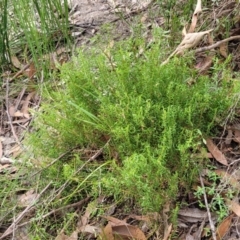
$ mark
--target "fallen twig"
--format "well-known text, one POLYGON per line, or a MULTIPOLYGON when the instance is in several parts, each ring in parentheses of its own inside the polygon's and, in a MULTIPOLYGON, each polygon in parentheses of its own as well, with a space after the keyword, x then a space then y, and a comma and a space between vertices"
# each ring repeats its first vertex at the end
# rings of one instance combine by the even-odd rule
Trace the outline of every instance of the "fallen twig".
POLYGON ((78 202, 61 207, 57 209, 55 209, 44 215, 37 218, 34 218, 28 221, 18 225, 18 227, 22 227, 36 221, 44 219, 48 217, 53 214, 55 214, 67 209, 72 208, 81 207, 90 200, 91 197, 86 197, 86 198, 78 202))
POLYGON ((201 184, 203 191, 204 200, 208 215, 210 227, 212 234, 212 236, 213 240, 217 240, 216 234, 215 227, 212 220, 210 210, 208 204, 207 198, 205 190, 205 188, 201 174, 199 174, 201 184))
POLYGON ((20 147, 21 145, 21 144, 17 136, 14 128, 12 123, 12 119, 9 113, 9 105, 8 101, 9 95, 9 80, 7 77, 6 82, 6 94, 5 99, 6 111, 9 122, 13 136, 20 147))
POLYGON ((222 44, 233 40, 240 39, 240 35, 236 35, 238 36, 233 36, 217 42, 216 43, 209 46, 198 48, 194 51, 197 53, 213 49, 218 47, 222 44))

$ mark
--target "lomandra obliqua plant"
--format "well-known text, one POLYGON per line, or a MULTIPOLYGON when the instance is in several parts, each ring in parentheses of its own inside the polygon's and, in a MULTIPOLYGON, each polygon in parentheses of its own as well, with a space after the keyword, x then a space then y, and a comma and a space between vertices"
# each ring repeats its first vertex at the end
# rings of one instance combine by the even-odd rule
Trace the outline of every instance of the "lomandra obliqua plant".
MULTIPOLYGON (((64 152, 71 147, 79 146, 81 148, 92 146, 96 149, 102 147, 106 142, 105 135, 110 141, 108 147, 104 152, 104 161, 112 160, 112 164, 107 171, 102 171, 99 178, 91 178, 91 192, 96 195, 101 194, 112 195, 119 199, 131 198, 135 200, 139 206, 146 210, 158 210, 164 202, 176 199, 179 189, 187 189, 191 184, 197 171, 201 166, 201 161, 192 158, 191 154, 195 152, 201 143, 201 137, 198 133, 210 134, 212 129, 217 125, 216 119, 224 117, 230 106, 233 95, 231 84, 223 81, 219 84, 212 81, 208 76, 198 76, 188 65, 189 59, 174 59, 164 66, 160 67, 160 63, 164 53, 165 42, 161 30, 155 29, 155 42, 150 48, 146 49, 143 39, 129 39, 128 41, 116 43, 115 46, 104 51, 97 48, 86 51, 80 51, 77 57, 70 63, 65 64, 61 70, 61 82, 46 87, 45 101, 38 115, 35 127, 38 131, 30 138, 38 141, 31 141, 37 155, 52 157, 58 156, 60 152, 64 152), (144 50, 142 54, 138 54, 138 49, 144 50)), ((91 171, 98 167, 97 163, 91 171)))

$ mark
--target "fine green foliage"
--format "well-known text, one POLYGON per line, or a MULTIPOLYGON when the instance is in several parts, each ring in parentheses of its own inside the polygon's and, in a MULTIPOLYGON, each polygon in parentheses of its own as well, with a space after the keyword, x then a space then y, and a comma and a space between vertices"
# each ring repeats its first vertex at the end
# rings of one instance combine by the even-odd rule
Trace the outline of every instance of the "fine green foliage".
MULTIPOLYGON (((182 59, 175 58, 165 66, 159 66, 164 54, 163 50, 166 45, 164 34, 160 29, 156 29, 154 33, 155 42, 147 50, 143 39, 130 39, 126 41, 117 43, 112 47, 102 50, 96 48, 86 51, 80 51, 77 57, 70 63, 65 64, 61 70, 61 82, 56 82, 45 86, 44 101, 40 111, 36 114, 35 131, 28 140, 36 156, 56 157, 61 153, 74 147, 100 149, 110 139, 107 150, 105 147, 103 154, 105 161, 111 160, 100 172, 98 164, 91 164, 88 169, 88 192, 94 195, 103 194, 113 195, 117 199, 123 200, 127 198, 133 199, 144 210, 156 211, 167 201, 177 199, 179 189, 188 189, 201 166, 201 161, 191 157, 191 154, 198 151, 202 138, 201 134, 211 134, 211 130, 216 126, 218 120, 225 117, 230 106, 233 94, 231 82, 220 82, 212 81, 208 76, 199 76, 187 66, 191 61, 190 57, 182 59), (112 152, 117 152, 118 157, 114 158, 112 152), (100 178, 96 175, 101 173, 100 178)), ((70 165, 64 165, 64 176, 72 173, 70 165)), ((83 184, 71 192, 76 192, 84 188, 83 184)), ((75 180, 80 176, 74 176, 75 180)))
POLYGON ((0 2, 0 10, 1 8, 0 14, 0 18, 1 22, 0 27, 0 61, 1 65, 7 60, 9 60, 9 51, 10 53, 8 37, 7 32, 8 14, 7 15, 8 9, 8 1, 6 0, 4 0, 0 2))
POLYGON ((47 60, 43 56, 51 51, 55 50, 57 46, 62 45, 66 43, 70 43, 69 25, 68 18, 68 5, 67 0, 57 0, 53 1, 47 0, 11 0, 5 8, 7 12, 4 16, 4 20, 8 18, 8 23, 4 28, 8 41, 4 44, 8 43, 11 50, 11 54, 20 56, 20 59, 24 58, 27 62, 34 61, 37 68, 40 68, 49 71, 48 67, 50 63, 46 63, 47 60))

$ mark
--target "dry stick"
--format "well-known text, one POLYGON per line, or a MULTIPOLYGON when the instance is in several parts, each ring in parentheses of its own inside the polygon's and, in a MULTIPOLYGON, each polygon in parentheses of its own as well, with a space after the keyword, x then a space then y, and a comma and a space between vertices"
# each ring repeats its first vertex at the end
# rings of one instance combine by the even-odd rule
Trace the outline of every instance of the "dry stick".
POLYGON ((210 227, 211 228, 212 236, 213 240, 217 240, 216 234, 215 227, 212 220, 211 215, 209 208, 206 194, 205 189, 205 188, 202 177, 201 178, 201 174, 199 174, 201 184, 203 191, 204 199, 208 215, 210 227))
POLYGON ((27 87, 24 87, 21 92, 17 99, 17 101, 15 105, 15 109, 13 110, 17 111, 17 110, 24 95, 26 91, 27 87))
POLYGON ((61 207, 57 209, 55 209, 44 215, 37 218, 32 219, 28 221, 18 225, 18 227, 22 227, 26 225, 35 221, 41 220, 46 218, 53 214, 55 214, 62 211, 63 210, 69 209, 70 208, 74 208, 78 207, 79 208, 81 207, 90 200, 91 197, 88 197, 78 202, 62 207, 61 207))
POLYGON ((231 37, 230 37, 223 40, 219 41, 216 43, 209 46, 198 48, 194 51, 197 53, 213 49, 220 46, 222 44, 233 40, 240 39, 240 35, 235 36, 231 37))
POLYGON ((3 234, 0 238, 0 240, 3 239, 8 236, 16 230, 19 226, 17 226, 17 225, 32 207, 34 206, 41 196, 49 187, 52 183, 52 180, 40 193, 36 198, 30 205, 26 207, 24 211, 19 215, 3 234))
POLYGON ((9 91, 9 81, 7 77, 6 84, 6 100, 5 98, 6 111, 9 122, 11 129, 13 135, 15 139, 19 146, 21 146, 21 144, 16 134, 15 130, 13 126, 11 117, 9 113, 9 106, 8 99, 9 95, 8 97, 9 91))

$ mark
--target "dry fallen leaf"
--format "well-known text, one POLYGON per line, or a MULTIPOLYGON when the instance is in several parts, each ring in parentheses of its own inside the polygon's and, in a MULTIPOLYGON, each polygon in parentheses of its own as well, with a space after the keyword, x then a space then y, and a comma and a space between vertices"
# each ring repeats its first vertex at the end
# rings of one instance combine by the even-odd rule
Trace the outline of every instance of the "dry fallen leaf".
POLYGON ((26 68, 23 72, 23 74, 29 78, 30 79, 32 79, 35 74, 37 71, 33 62, 31 62, 28 67, 29 68, 26 68))
POLYGON ((229 57, 228 56, 228 43, 226 42, 224 43, 222 43, 219 48, 220 54, 225 58, 229 57))
POLYGON ((168 240, 171 233, 172 228, 172 224, 170 224, 164 233, 164 236, 163 240, 168 240))
POLYGON ((193 33, 195 29, 197 22, 198 18, 198 14, 202 12, 201 4, 201 0, 198 0, 197 3, 192 19, 191 25, 189 29, 188 33, 193 33))
POLYGON ((201 0, 197 0, 197 4, 194 12, 194 15, 202 12, 202 6, 201 8, 202 3, 201 5, 201 0))
POLYGON ((103 239, 116 240, 124 240, 124 239, 128 240, 132 239, 145 240, 147 239, 145 235, 138 227, 127 224, 125 221, 109 216, 105 217, 103 218, 105 218, 109 220, 109 221, 106 227, 105 227, 100 235, 103 239))
POLYGON ((210 32, 214 30, 212 29, 211 29, 206 31, 195 33, 187 33, 180 44, 178 46, 174 52, 161 64, 161 66, 167 64, 170 58, 174 56, 175 55, 182 55, 185 51, 198 45, 198 44, 207 33, 209 35, 210 32))
POLYGON ((217 236, 217 240, 219 240, 223 239, 223 238, 229 230, 230 228, 233 216, 233 214, 231 214, 231 215, 224 219, 217 228, 216 231, 217 236))
POLYGON ((229 209, 233 212, 239 217, 240 217, 240 206, 238 202, 238 200, 233 200, 231 201, 227 199, 226 202, 228 206, 229 209))
POLYGON ((95 235, 100 232, 101 232, 101 230, 100 228, 96 226, 92 226, 88 224, 90 217, 91 214, 97 209, 97 205, 98 199, 89 203, 85 211, 84 215, 80 216, 80 217, 77 223, 77 231, 82 232, 80 233, 91 234, 95 235))
POLYGON ((56 240, 77 240, 78 238, 78 233, 79 232, 75 231, 70 235, 72 236, 68 236, 66 235, 62 232, 54 239, 56 240))
POLYGON ((182 31, 182 36, 185 37, 187 33, 185 25, 182 31))
POLYGON ((119 239, 132 239, 145 240, 147 239, 144 233, 137 227, 130 225, 121 225, 117 226, 112 226, 113 233, 115 237, 115 240, 119 239))
POLYGON ((179 219, 181 220, 185 220, 183 221, 194 223, 202 221, 205 217, 206 217, 207 213, 206 211, 202 211, 197 208, 187 208, 185 209, 180 209, 178 213, 179 219))
POLYGON ((13 65, 15 67, 19 69, 23 68, 22 67, 22 65, 18 58, 15 56, 11 56, 11 62, 13 65))
POLYGON ((22 106, 21 111, 24 117, 28 119, 30 118, 29 112, 29 108, 28 107, 31 99, 34 97, 35 93, 36 92, 32 92, 30 93, 29 93, 24 102, 22 106))
POLYGON ((238 143, 240 143, 240 130, 238 129, 234 129, 234 136, 233 140, 238 143))
POLYGON ((208 149, 217 161, 222 164, 226 166, 228 166, 228 165, 227 161, 225 157, 222 153, 213 142, 209 137, 206 141, 206 144, 208 149))
POLYGON ((103 230, 101 234, 100 235, 102 239, 113 240, 115 240, 113 234, 112 227, 110 223, 109 222, 103 230))
POLYGON ((205 35, 210 33, 210 32, 214 30, 212 29, 206 31, 194 33, 187 33, 182 41, 179 45, 176 50, 176 54, 181 54, 186 50, 195 47, 202 39, 205 35))
POLYGON ((213 61, 213 57, 211 56, 209 56, 205 58, 196 65, 195 68, 202 74, 206 74, 208 70, 209 70, 212 65, 213 61))
POLYGON ((103 217, 105 218, 110 222, 112 226, 115 226, 127 224, 126 221, 127 220, 120 220, 114 217, 109 216, 105 216, 107 217, 103 217))

